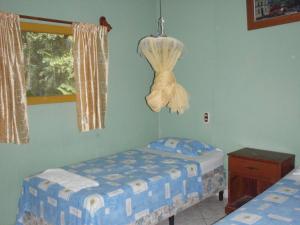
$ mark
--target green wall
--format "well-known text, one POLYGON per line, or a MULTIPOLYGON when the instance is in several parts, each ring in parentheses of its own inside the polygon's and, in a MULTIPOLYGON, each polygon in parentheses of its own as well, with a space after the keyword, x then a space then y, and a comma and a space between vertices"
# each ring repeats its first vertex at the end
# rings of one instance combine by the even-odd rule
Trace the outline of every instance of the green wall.
POLYGON ((300 35, 300 23, 295 23, 252 31, 246 31, 246 0, 194 0, 184 1, 180 0, 164 1, 167 33, 182 40, 186 47, 184 55, 177 65, 175 71, 179 82, 183 84, 191 95, 190 108, 186 113, 180 116, 170 114, 165 110, 159 114, 152 113, 145 104, 144 98, 148 93, 152 78, 152 73, 147 63, 136 54, 137 43, 140 38, 155 31, 156 26, 154 16, 158 14, 158 2, 146 0, 91 0, 87 1, 75 0, 53 1, 23 0, 0 0, 0 9, 24 14, 96 23, 100 15, 105 15, 114 27, 110 35, 110 54, 109 99, 107 118, 107 129, 85 133, 79 133, 76 124, 75 103, 29 106, 30 144, 21 146, 0 144, 0 225, 14 225, 17 201, 23 177, 50 167, 56 167, 108 154, 143 145, 158 136, 182 136, 196 138, 218 146, 228 152, 246 146, 296 153, 300 150, 300 139, 297 131, 300 126, 300 77, 297 73, 300 69, 300 46, 298 42, 300 35), (202 114, 210 111, 211 123, 207 125, 202 124, 202 114))
POLYGON ((0 0, 0 11, 9 11, 24 14, 93 23, 97 23, 99 16, 105 15, 113 27, 113 31, 109 34, 110 54, 108 109, 105 129, 93 132, 79 133, 76 122, 76 109, 74 103, 29 106, 30 144, 21 146, 15 145, 0 144, 0 225, 14 225, 18 198, 21 190, 21 182, 24 177, 33 174, 50 167, 56 167, 120 151, 134 147, 142 146, 151 140, 157 137, 158 116, 147 109, 144 98, 148 92, 152 79, 152 73, 145 60, 136 53, 138 40, 155 29, 155 3, 147 0, 128 0, 124 1, 114 0, 91 0, 87 1, 77 0, 66 0, 62 1, 56 0, 0 0))
POLYGON ((246 10, 246 0, 190 0, 188 1, 175 0, 167 1, 166 16, 168 35, 180 38, 185 44, 186 49, 184 55, 177 65, 175 70, 178 81, 182 83, 191 95, 190 103, 192 107, 182 116, 170 115, 166 110, 160 114, 160 136, 186 136, 200 139, 217 146, 228 152, 247 146, 278 151, 289 152, 297 154, 297 164, 300 160, 300 140, 299 136, 300 122, 300 47, 299 43, 300 31, 300 22, 251 31, 247 31, 246 10), (202 118, 204 112, 210 112, 211 118, 211 124, 203 125, 202 118))

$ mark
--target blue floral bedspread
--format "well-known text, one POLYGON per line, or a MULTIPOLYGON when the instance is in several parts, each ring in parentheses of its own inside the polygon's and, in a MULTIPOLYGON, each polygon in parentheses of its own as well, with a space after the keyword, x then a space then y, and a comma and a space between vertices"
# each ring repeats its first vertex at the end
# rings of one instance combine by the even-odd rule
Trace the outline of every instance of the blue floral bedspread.
POLYGON ((106 157, 96 159, 70 166, 63 167, 64 170, 93 180, 99 183, 99 187, 91 187, 83 189, 77 192, 73 192, 57 184, 41 178, 34 176, 24 179, 22 194, 19 201, 19 212, 17 216, 17 225, 25 224, 24 220, 24 216, 29 213, 43 220, 48 224, 59 225, 123 225, 132 224, 151 213, 155 213, 164 208, 178 204, 184 204, 192 198, 200 199, 202 194, 201 175, 200 164, 196 161, 172 157, 168 157, 153 153, 140 150, 132 150, 106 157))
POLYGON ((295 175, 291 174, 281 180, 264 192, 237 210, 227 216, 220 221, 215 224, 216 225, 258 225, 300 225, 300 175, 295 175))

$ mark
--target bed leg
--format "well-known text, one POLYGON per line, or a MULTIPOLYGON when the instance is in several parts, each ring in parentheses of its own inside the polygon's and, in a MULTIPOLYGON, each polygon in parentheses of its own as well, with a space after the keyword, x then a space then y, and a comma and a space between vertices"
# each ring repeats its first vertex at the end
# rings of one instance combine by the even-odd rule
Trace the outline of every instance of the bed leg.
POLYGON ((219 201, 223 201, 223 200, 224 196, 223 198, 224 192, 225 191, 220 191, 219 194, 219 201))
POLYGON ((169 217, 169 225, 175 225, 175 218, 176 217, 173 216, 169 217))

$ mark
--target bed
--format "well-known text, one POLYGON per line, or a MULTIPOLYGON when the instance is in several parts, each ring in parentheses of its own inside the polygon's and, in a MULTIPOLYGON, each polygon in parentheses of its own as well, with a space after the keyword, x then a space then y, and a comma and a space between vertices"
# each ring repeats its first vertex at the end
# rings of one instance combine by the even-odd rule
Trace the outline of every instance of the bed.
POLYGON ((189 156, 181 154, 155 150, 148 148, 142 148, 123 152, 109 156, 87 161, 81 163, 60 168, 47 170, 42 173, 24 179, 22 191, 19 202, 19 209, 16 224, 20 225, 113 225, 156 224, 163 220, 169 218, 170 224, 174 223, 174 215, 208 197, 219 193, 221 199, 225 184, 225 176, 223 163, 224 153, 218 149, 203 153, 199 156, 189 156))
POLYGON ((227 216, 215 224, 216 225, 286 225, 300 225, 300 167, 290 173, 278 182, 261 194, 256 197, 252 200, 244 205, 240 208, 227 216))

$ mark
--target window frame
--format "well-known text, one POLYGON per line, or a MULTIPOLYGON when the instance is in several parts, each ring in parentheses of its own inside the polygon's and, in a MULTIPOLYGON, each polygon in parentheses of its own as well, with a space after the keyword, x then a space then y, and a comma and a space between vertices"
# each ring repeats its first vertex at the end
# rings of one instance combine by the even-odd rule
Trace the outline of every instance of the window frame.
MULTIPOLYGON (((21 22, 20 24, 21 28, 21 32, 30 32, 43 33, 58 34, 69 35, 73 35, 72 27, 70 26, 62 26, 47 24, 34 23, 26 22, 21 22)), ((76 94, 72 94, 74 95, 67 95, 47 96, 31 96, 27 97, 27 103, 28 105, 47 104, 57 103, 72 102, 76 101, 76 94)))

